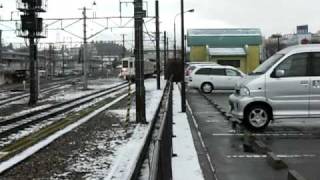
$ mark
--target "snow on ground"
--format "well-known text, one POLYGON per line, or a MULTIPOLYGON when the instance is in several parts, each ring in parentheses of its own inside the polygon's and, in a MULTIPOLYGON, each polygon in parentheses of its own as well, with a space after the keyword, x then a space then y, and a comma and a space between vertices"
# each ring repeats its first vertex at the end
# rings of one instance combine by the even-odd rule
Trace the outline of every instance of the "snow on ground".
POLYGON ((188 122, 186 113, 181 113, 181 98, 179 90, 177 85, 175 84, 173 94, 173 119, 175 124, 173 128, 173 131, 176 136, 173 140, 173 151, 178 156, 172 159, 173 177, 174 180, 200 180, 204 179, 195 147, 192 136, 190 127, 188 122))
MULTIPOLYGON (((2 147, 13 142, 14 141, 20 139, 29 135, 34 132, 36 132, 45 127, 66 117, 66 115, 70 113, 71 112, 78 112, 91 106, 97 103, 98 102, 105 100, 105 99, 115 97, 115 94, 120 94, 124 91, 121 91, 114 93, 98 98, 93 101, 77 107, 78 108, 73 109, 70 111, 53 118, 46 119, 46 120, 36 124, 15 134, 11 134, 10 136, 6 138, 0 139, 0 147, 2 147)), ((25 124, 33 120, 38 117, 41 117, 50 112, 45 112, 35 117, 27 118, 12 125, 4 126, 0 127, 0 133, 8 130, 18 126, 22 124, 25 124)), ((57 110, 52 110, 52 112, 56 111, 57 110)), ((62 109, 66 107, 61 107, 62 109)))
MULTIPOLYGON (((143 145, 146 140, 146 136, 148 131, 150 127, 150 123, 147 125, 137 125, 134 130, 132 135, 128 142, 123 144, 117 148, 117 150, 113 153, 114 155, 110 172, 105 179, 110 180, 120 180, 129 179, 135 165, 140 152, 143 145)), ((162 90, 156 90, 156 79, 148 79, 145 81, 146 97, 146 118, 149 123, 152 120, 156 112, 156 110, 160 102, 163 93, 162 90)), ((162 81, 163 88, 166 82, 162 81)), ((121 111, 125 113, 127 111, 121 111)))
MULTIPOLYGON (((68 168, 69 170, 81 172, 86 172, 85 179, 99 179, 103 178, 108 179, 128 179, 132 172, 139 154, 144 143, 145 142, 147 133, 150 127, 150 123, 146 125, 136 125, 129 129, 130 134, 132 134, 129 139, 121 138, 129 132, 111 132, 109 131, 103 132, 108 134, 113 133, 115 138, 108 142, 111 144, 109 154, 105 155, 98 155, 94 157, 88 155, 84 153, 77 159, 75 164, 70 164, 68 168)), ((73 124, 42 141, 18 155, 14 158, 4 162, 0 163, 0 172, 22 160, 44 147, 48 144, 64 134, 70 131, 91 118, 96 114, 100 113, 112 104, 111 102, 110 104, 95 111, 95 112, 73 124)), ((156 90, 156 79, 149 79, 145 81, 146 97, 146 115, 147 121, 151 121, 156 111, 163 93, 162 90, 156 90)), ((88 148, 93 147, 106 148, 105 142, 106 140, 103 135, 103 133, 100 133, 96 141, 90 142, 92 146, 88 146, 88 148)), ((122 110, 123 111, 115 111, 111 113, 117 113, 123 120, 127 112, 122 110)), ((131 108, 131 121, 135 121, 135 108, 131 108)), ((63 177, 62 173, 56 177, 63 177)), ((165 85, 163 81, 162 83, 163 87, 165 85)), ((135 107, 133 103, 131 107, 135 107)), ((69 174, 67 171, 65 175, 69 174)))
POLYGON ((121 83, 125 82, 124 80, 117 78, 111 78, 107 79, 102 79, 90 80, 89 84, 89 88, 93 89, 97 89, 97 90, 101 89, 105 89, 110 87, 110 84, 121 83))
POLYGON ((88 87, 91 90, 83 91, 82 88, 83 87, 81 87, 74 89, 67 89, 66 91, 62 91, 61 93, 51 96, 48 100, 50 101, 51 100, 59 102, 63 102, 69 100, 78 98, 92 93, 96 92, 100 90, 106 89, 119 84, 123 83, 124 82, 119 80, 119 78, 117 82, 116 80, 111 81, 107 79, 99 79, 101 80, 96 80, 90 81, 90 83, 88 87), (97 84, 94 84, 95 83, 97 84))
POLYGON ((10 119, 20 116, 27 114, 31 112, 37 111, 51 106, 51 104, 47 104, 45 105, 39 106, 25 110, 18 112, 8 116, 0 116, 0 119, 1 121, 10 119))
POLYGON ((124 98, 126 96, 121 96, 110 103, 96 110, 92 113, 76 122, 57 132, 36 144, 10 159, 6 161, 1 162, 0 165, 0 173, 1 173, 9 168, 22 161, 41 149, 45 147, 49 144, 51 143, 58 138, 71 131, 82 124, 88 121, 95 116, 100 113, 104 111, 124 98))

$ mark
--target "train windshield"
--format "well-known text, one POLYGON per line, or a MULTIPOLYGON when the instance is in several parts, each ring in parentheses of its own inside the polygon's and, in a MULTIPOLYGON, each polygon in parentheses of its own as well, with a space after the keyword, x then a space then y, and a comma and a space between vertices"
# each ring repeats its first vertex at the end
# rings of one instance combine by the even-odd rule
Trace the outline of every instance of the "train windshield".
POLYGON ((128 68, 128 61, 123 61, 122 64, 123 69, 124 68, 128 68))

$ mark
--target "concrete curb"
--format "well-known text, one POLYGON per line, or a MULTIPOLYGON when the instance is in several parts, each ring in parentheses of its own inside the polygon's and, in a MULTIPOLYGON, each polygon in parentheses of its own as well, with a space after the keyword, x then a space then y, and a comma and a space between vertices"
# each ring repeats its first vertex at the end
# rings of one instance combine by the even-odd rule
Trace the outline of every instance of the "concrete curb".
POLYGON ((268 147, 267 146, 267 145, 260 140, 256 140, 254 141, 253 142, 253 146, 256 152, 263 154, 267 154, 268 152, 272 152, 270 148, 268 147))
POLYGON ((273 168, 277 170, 288 168, 287 164, 283 163, 285 162, 283 161, 272 152, 267 152, 266 155, 267 155, 267 159, 266 159, 268 164, 273 168))
POLYGON ((298 171, 293 170, 289 170, 288 173, 288 179, 286 180, 307 180, 302 176, 297 172, 298 171))

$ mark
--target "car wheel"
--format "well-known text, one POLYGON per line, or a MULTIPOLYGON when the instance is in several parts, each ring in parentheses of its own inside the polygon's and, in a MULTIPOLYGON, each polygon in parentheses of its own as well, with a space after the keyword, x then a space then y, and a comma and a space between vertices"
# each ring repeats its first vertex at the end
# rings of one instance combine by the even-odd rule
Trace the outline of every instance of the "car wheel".
POLYGON ((211 83, 205 82, 207 83, 203 83, 201 86, 201 91, 206 94, 210 94, 213 90, 213 85, 211 83))
POLYGON ((244 117, 244 121, 246 126, 250 129, 256 131, 261 131, 265 129, 268 125, 271 119, 271 113, 269 109, 262 105, 256 105, 249 107, 249 109, 245 112, 244 117))

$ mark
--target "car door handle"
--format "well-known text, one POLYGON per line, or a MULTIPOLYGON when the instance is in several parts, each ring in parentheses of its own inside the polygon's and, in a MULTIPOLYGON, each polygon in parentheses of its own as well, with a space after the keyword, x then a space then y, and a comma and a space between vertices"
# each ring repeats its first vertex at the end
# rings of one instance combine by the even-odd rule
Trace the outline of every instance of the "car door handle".
POLYGON ((308 85, 309 83, 309 81, 301 81, 300 84, 303 85, 308 85))

